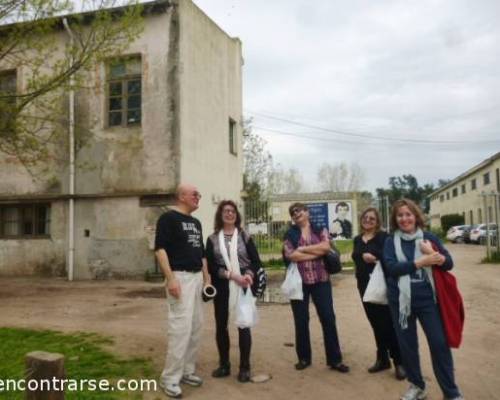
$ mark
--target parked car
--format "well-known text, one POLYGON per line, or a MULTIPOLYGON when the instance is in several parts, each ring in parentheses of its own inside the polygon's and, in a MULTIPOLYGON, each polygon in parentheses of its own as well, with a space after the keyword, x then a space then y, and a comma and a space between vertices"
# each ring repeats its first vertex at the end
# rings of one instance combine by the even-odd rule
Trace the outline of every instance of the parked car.
POLYGON ((463 231, 463 239, 464 243, 471 243, 470 236, 472 230, 477 228, 480 225, 476 224, 472 224, 474 225, 468 225, 463 231))
POLYGON ((463 236, 464 234, 464 230, 470 226, 468 225, 460 225, 458 226, 454 226, 450 227, 448 231, 447 230, 446 238, 450 241, 454 243, 462 243, 464 240, 463 236))
POLYGON ((488 229, 486 224, 481 224, 470 232, 470 239, 471 243, 477 243, 475 244, 485 243, 487 235, 488 235, 487 230, 490 230, 489 231, 489 235, 494 238, 498 237, 497 236, 497 225, 493 223, 489 223, 491 224, 488 224, 488 229))

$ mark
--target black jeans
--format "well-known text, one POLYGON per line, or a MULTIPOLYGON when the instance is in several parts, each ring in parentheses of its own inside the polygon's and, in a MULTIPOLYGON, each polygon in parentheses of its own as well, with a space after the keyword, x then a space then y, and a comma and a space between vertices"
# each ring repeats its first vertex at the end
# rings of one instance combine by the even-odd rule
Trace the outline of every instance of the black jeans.
MULTIPOLYGON (((390 310, 388 305, 384 305, 362 302, 362 304, 373 331, 374 333, 377 349, 377 359, 385 362, 389 360, 389 354, 395 365, 399 365, 402 363, 400 350, 397 337, 393 323, 390 310)), ((358 280, 358 289, 362 300, 365 291, 368 283, 358 280)))
POLYGON ((340 349, 333 306, 332 291, 330 281, 308 285, 303 284, 303 300, 291 300, 291 305, 295 322, 296 350, 298 359, 310 363, 312 359, 309 326, 309 299, 311 296, 322 326, 327 365, 336 365, 342 361, 342 355, 340 349))
MULTIPOLYGON (((229 355, 230 343, 228 328, 229 291, 229 286, 226 281, 221 283, 223 284, 217 286, 217 294, 214 299, 214 309, 216 325, 216 341, 219 354, 220 366, 229 365, 230 361, 229 355)), ((242 329, 238 328, 239 337, 240 359, 240 369, 250 369, 251 334, 250 329, 248 328, 242 329)))

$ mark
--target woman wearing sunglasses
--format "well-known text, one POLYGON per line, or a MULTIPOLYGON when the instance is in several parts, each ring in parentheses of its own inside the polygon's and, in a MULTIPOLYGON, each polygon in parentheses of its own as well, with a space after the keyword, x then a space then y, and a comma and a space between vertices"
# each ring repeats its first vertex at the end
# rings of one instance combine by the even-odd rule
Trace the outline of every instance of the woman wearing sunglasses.
MULTIPOLYGON (((388 235, 381 228, 381 218, 376 208, 368 207, 361 215, 360 222, 361 234, 354 238, 352 257, 356 267, 356 277, 358 290, 362 300, 367 287, 370 277, 374 269, 377 262, 382 260, 382 256, 384 243, 388 235)), ((374 304, 361 301, 373 331, 377 349, 377 355, 375 363, 368 370, 369 373, 376 373, 391 368, 389 356, 393 359, 396 379, 401 380, 405 379, 406 375, 402 364, 400 351, 390 312, 388 305, 374 304)))
POLYGON ((332 369, 344 373, 349 372, 349 367, 343 364, 336 326, 333 304, 331 283, 323 259, 330 249, 329 233, 326 229, 318 229, 312 226, 309 217, 309 212, 304 203, 294 203, 288 208, 293 224, 286 234, 283 247, 283 255, 287 265, 291 262, 296 262, 302 279, 303 295, 303 300, 290 300, 295 324, 296 350, 298 361, 295 365, 296 370, 302 370, 311 365, 312 359, 309 326, 309 299, 312 299, 322 326, 327 364, 332 369))

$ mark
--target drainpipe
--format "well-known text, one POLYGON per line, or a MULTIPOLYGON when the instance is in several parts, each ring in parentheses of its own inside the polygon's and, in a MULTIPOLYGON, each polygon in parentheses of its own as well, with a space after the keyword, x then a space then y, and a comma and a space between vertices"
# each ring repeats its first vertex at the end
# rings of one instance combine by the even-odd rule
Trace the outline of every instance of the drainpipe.
MULTIPOLYGON (((73 282, 74 272, 74 255, 75 251, 74 236, 75 215, 74 208, 75 180, 75 162, 74 127, 75 123, 74 112, 75 105, 74 80, 73 74, 71 74, 69 83, 71 88, 69 94, 69 216, 68 239, 68 280, 73 282)), ((68 23, 67 18, 63 18, 63 24, 70 38, 70 47, 73 48, 74 44, 74 37, 68 23)), ((71 62, 73 62, 73 56, 71 56, 71 62)))

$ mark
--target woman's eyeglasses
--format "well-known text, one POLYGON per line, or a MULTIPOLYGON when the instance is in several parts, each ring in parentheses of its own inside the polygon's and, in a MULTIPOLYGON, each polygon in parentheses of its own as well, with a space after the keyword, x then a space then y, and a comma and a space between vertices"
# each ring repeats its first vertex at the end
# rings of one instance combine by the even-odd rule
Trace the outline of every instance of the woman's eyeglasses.
POLYGON ((376 221, 378 220, 374 217, 370 216, 366 216, 362 218, 362 221, 370 222, 372 221, 376 221))

